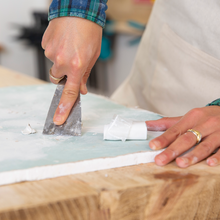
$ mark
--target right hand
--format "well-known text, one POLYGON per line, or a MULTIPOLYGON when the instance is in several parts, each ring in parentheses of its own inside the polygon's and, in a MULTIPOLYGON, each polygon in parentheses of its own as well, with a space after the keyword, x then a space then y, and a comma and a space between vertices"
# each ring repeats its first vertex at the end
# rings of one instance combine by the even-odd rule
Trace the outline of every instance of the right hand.
MULTIPOLYGON (((74 17, 62 17, 51 20, 44 34, 42 42, 42 46, 45 51, 45 56, 54 63, 52 67, 51 72, 54 77, 59 78, 66 75, 67 79, 60 102, 53 119, 55 124, 59 125, 63 124, 66 120, 78 96, 79 91, 83 94, 87 93, 86 83, 92 68, 94 65, 100 54, 102 34, 102 27, 91 21, 82 18, 74 17)), ((50 78, 51 82, 57 84, 57 81, 50 78)))

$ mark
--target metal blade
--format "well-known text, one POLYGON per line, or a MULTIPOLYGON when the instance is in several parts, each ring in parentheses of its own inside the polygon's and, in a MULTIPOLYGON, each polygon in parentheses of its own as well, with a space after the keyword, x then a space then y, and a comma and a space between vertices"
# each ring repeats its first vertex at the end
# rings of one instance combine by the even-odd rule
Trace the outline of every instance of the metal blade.
POLYGON ((81 136, 81 106, 80 93, 79 95, 69 115, 69 116, 64 124, 59 126, 54 124, 53 119, 54 115, 59 103, 64 87, 66 82, 66 78, 65 77, 58 85, 55 92, 47 117, 44 127, 43 132, 43 134, 48 135, 53 135, 72 136, 81 136))

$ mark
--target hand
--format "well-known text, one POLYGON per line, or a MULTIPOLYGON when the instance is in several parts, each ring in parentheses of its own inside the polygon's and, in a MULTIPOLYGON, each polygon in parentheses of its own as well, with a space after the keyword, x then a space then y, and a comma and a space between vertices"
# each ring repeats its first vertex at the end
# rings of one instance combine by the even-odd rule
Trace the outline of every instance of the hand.
POLYGON ((208 166, 215 166, 220 164, 220 149, 214 155, 210 156, 214 151, 220 147, 220 106, 210 106, 202 108, 197 108, 190 111, 182 117, 167 118, 163 118, 155 121, 147 121, 148 130, 159 131, 166 131, 162 135, 152 140, 149 144, 152 150, 157 150, 162 149, 168 147, 163 152, 155 157, 155 163, 160 166, 166 165, 167 164, 175 159, 178 166, 184 168, 194 164, 208 157, 207 162, 208 166), (181 155, 189 150, 195 145, 197 140, 195 135, 191 132, 187 132, 188 129, 193 129, 200 132, 202 135, 202 140, 192 151, 188 152, 184 155, 181 155))
MULTIPOLYGON (((61 17, 52 20, 49 25, 43 37, 42 46, 45 51, 45 56, 51 60, 54 63, 51 70, 52 76, 59 78, 65 75, 67 76, 67 80, 60 102, 53 119, 55 124, 59 125, 63 124, 66 120, 78 96, 79 91, 83 94, 87 93, 86 83, 91 70, 100 54, 102 33, 102 27, 88 20, 76 17, 61 17), (62 106, 62 108, 58 107, 62 106)), ((51 82, 56 84, 57 82, 50 77, 51 82)))

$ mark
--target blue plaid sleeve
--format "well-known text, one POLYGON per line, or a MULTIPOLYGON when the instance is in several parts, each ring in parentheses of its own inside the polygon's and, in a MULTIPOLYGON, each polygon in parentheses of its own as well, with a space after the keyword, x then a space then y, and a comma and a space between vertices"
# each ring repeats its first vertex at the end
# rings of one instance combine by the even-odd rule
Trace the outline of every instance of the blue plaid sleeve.
POLYGON ((50 6, 48 19, 49 21, 53 19, 58 17, 69 16, 74 16, 87 19, 94 22, 103 27, 105 26, 106 15, 105 12, 107 9, 107 1, 109 0, 53 0, 50 6))
POLYGON ((220 99, 217 99, 207 105, 208 106, 220 106, 220 99))

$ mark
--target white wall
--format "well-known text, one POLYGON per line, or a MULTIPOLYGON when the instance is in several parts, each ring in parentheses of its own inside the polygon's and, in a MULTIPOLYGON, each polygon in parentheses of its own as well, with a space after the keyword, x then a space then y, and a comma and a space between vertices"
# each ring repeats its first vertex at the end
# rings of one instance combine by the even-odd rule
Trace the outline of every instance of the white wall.
POLYGON ((136 54, 138 49, 139 43, 131 45, 130 42, 138 37, 128 35, 118 34, 116 38, 115 47, 114 57, 112 61, 108 64, 107 71, 108 92, 108 96, 111 96, 114 91, 118 88, 127 77, 130 74, 136 54))
POLYGON ((13 37, 18 35, 19 31, 14 28, 13 24, 29 25, 33 24, 32 11, 47 11, 48 5, 48 0, 34 0, 36 1, 30 0, 0 0, 0 43, 6 48, 6 52, 0 56, 0 65, 4 66, 11 69, 24 73, 28 75, 35 76, 37 75, 36 56, 35 50, 31 48, 24 46, 21 42, 13 40, 13 37))

